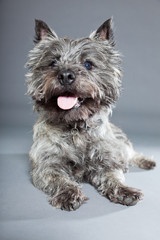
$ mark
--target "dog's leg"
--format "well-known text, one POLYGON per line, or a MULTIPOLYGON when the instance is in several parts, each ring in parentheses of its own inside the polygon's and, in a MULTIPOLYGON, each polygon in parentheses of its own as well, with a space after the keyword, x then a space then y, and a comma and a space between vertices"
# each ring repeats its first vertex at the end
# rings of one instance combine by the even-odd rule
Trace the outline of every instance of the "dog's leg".
POLYGON ((95 186, 102 196, 104 196, 110 199, 110 201, 114 202, 115 203, 119 203, 125 205, 130 206, 134 205, 143 198, 143 195, 140 190, 126 186, 125 183, 124 175, 122 171, 123 170, 116 170, 114 171, 108 172, 100 176, 96 174, 91 180, 91 183, 95 186))
POLYGON ((85 200, 87 200, 87 199, 83 194, 81 190, 81 188, 75 181, 71 180, 67 174, 65 174, 58 172, 54 171, 54 166, 50 167, 48 166, 44 166, 40 169, 36 168, 32 171, 32 180, 34 185, 39 189, 43 191, 50 196, 49 203, 57 208, 68 211, 75 210, 80 207, 85 200))
POLYGON ((69 145, 65 139, 61 137, 61 132, 55 129, 52 133, 50 126, 45 125, 41 124, 34 125, 34 142, 32 146, 30 151, 31 169, 31 175, 34 186, 46 193, 50 197, 49 201, 51 205, 55 206, 56 208, 60 208, 64 210, 76 210, 87 198, 83 194, 80 185, 75 181, 77 180, 73 174, 72 167, 71 163, 77 160, 74 151, 73 147, 69 145))
POLYGON ((142 154, 138 153, 135 153, 133 157, 130 162, 130 166, 133 166, 148 170, 152 169, 156 166, 156 162, 152 160, 154 159, 147 157, 142 154))

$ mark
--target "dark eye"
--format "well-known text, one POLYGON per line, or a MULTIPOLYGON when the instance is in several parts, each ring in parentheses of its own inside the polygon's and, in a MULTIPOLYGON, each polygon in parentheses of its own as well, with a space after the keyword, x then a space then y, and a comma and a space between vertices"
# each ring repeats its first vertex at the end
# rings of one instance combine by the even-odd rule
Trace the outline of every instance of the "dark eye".
POLYGON ((90 61, 85 61, 84 65, 87 70, 91 70, 93 65, 92 64, 90 61))
POLYGON ((54 60, 49 64, 50 65, 48 66, 55 67, 56 63, 56 60, 54 60))

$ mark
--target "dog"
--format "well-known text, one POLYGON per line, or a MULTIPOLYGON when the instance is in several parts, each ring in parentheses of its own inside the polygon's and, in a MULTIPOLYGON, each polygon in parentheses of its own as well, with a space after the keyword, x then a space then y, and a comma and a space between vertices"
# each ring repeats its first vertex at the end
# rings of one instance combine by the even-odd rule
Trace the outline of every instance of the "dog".
POLYGON ((112 19, 107 19, 97 30, 93 32, 87 37, 75 40, 67 38, 59 38, 55 32, 44 22, 40 20, 35 20, 35 31, 34 48, 30 51, 27 63, 28 72, 26 76, 28 89, 27 93, 32 97, 34 104, 34 109, 38 112, 39 116, 37 121, 34 126, 33 144, 30 151, 31 171, 31 175, 34 186, 46 193, 49 197, 49 203, 57 208, 70 211, 79 208, 88 198, 83 194, 80 183, 89 183, 97 189, 100 194, 115 203, 131 206, 143 199, 143 193, 139 190, 126 185, 124 174, 130 166, 134 166, 144 169, 152 169, 157 165, 152 159, 147 157, 142 154, 135 152, 131 143, 121 129, 110 123, 109 117, 121 91, 121 80, 122 76, 121 65, 121 57, 119 53, 115 48, 112 19))

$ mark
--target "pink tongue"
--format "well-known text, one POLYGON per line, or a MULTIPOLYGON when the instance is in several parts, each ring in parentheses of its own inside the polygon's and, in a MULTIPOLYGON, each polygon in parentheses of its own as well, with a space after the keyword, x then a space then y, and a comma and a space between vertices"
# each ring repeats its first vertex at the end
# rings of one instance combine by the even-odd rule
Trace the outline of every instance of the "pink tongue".
POLYGON ((78 98, 77 100, 77 97, 71 96, 73 97, 69 96, 59 96, 57 100, 57 103, 60 108, 64 110, 68 110, 74 107, 77 102, 78 98))

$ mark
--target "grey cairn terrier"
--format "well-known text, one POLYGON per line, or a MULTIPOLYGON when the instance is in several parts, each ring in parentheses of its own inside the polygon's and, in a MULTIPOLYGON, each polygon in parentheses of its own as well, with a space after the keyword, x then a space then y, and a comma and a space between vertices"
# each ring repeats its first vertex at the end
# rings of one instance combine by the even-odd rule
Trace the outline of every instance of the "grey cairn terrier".
POLYGON ((102 196, 106 197, 113 202, 129 206, 134 205, 144 197, 140 190, 129 187, 125 184, 125 180, 124 173, 128 170, 129 166, 135 166, 144 169, 153 169, 156 165, 153 160, 141 154, 135 152, 131 143, 121 129, 109 122, 109 116, 116 101, 120 95, 122 74, 120 54, 115 48, 112 26, 112 19, 108 19, 95 31, 88 37, 75 40, 67 38, 59 38, 55 32, 48 27, 46 23, 40 20, 35 20, 35 47, 30 51, 27 65, 28 71, 27 76, 28 94, 32 97, 34 104, 34 109, 38 112, 39 116, 37 121, 34 126, 33 144, 30 151, 31 171, 31 175, 34 186, 46 193, 49 197, 49 203, 57 208, 70 211, 79 208, 88 198, 83 194, 80 183, 89 183, 95 187, 102 196))

